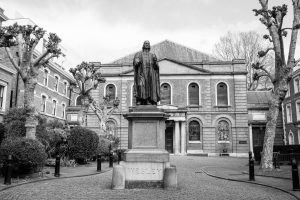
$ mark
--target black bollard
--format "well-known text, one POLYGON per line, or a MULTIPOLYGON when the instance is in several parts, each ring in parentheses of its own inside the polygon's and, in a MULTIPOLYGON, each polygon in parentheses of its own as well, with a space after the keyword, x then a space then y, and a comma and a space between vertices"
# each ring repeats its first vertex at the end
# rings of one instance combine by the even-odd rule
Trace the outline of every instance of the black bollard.
POLYGON ((112 168, 113 166, 113 154, 114 153, 110 152, 109 157, 109 167, 112 168))
POLYGON ((249 163, 252 157, 252 152, 250 151, 248 152, 249 156, 249 163))
POLYGON ((121 158, 121 151, 118 151, 118 164, 120 164, 121 158))
POLYGON ((294 157, 291 162, 292 166, 292 175, 293 185, 293 189, 294 191, 298 191, 300 190, 299 185, 298 167, 298 163, 296 159, 294 157))
POLYGON ((59 177, 60 175, 60 157, 58 154, 56 157, 55 167, 55 171, 54 175, 55 177, 59 177))
POLYGON ((11 184, 12 168, 12 157, 13 156, 9 155, 8 156, 6 167, 5 174, 4 184, 9 185, 11 184))
POLYGON ((101 155, 99 155, 101 154, 97 155, 97 170, 98 172, 101 171, 101 155))
POLYGON ((255 181, 254 168, 254 160, 251 155, 251 159, 249 161, 249 181, 255 181))

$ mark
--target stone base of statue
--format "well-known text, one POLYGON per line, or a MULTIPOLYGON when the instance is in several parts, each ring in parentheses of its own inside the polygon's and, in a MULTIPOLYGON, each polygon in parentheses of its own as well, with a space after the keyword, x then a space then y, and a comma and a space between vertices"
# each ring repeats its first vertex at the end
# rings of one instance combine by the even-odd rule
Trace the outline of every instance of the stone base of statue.
POLYGON ((142 105, 131 109, 123 116, 129 121, 128 140, 128 149, 125 153, 125 160, 119 164, 125 168, 125 188, 140 188, 159 187, 163 187, 164 183, 164 176, 166 168, 170 167, 169 154, 165 149, 165 121, 169 116, 161 110, 157 109, 157 107, 152 105, 142 105))

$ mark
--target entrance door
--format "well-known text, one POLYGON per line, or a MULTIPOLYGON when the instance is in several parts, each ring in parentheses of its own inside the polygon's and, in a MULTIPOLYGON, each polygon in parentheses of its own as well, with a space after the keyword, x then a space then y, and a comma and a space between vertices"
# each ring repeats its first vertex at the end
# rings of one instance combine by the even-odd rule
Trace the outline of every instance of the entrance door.
POLYGON ((166 127, 165 134, 165 148, 169 153, 173 153, 173 127, 166 127))
POLYGON ((263 146, 265 131, 265 127, 261 127, 263 126, 259 127, 252 127, 253 141, 253 147, 258 146, 263 146))

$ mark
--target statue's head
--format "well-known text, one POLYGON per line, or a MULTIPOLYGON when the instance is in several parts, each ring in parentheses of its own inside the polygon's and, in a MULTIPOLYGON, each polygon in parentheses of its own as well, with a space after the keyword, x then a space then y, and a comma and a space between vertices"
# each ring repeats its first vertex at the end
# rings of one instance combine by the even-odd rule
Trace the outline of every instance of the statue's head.
POLYGON ((144 49, 149 50, 150 50, 150 43, 147 39, 145 42, 144 40, 143 48, 141 49, 146 50, 144 49))

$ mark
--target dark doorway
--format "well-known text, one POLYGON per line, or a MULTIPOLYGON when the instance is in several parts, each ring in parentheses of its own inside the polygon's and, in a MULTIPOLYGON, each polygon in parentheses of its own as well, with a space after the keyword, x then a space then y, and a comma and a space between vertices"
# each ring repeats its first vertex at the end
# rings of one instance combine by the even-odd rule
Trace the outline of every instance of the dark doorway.
POLYGON ((169 153, 173 153, 173 127, 166 127, 165 134, 165 148, 169 153))
POLYGON ((259 126, 261 127, 252 127, 252 131, 253 143, 253 147, 259 146, 263 146, 265 131, 265 127, 263 126, 259 126))

